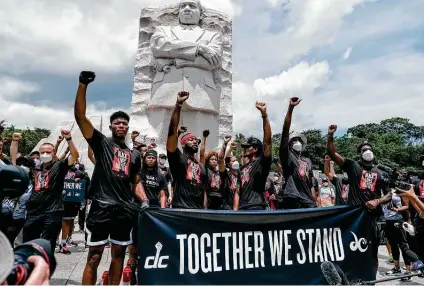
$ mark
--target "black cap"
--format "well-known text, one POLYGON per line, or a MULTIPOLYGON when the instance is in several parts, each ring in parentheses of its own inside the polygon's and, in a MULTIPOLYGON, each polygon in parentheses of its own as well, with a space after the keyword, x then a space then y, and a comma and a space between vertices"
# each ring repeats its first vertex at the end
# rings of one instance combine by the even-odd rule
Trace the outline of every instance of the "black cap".
POLYGON ((38 151, 34 151, 32 152, 31 152, 29 156, 33 156, 31 155, 36 154, 40 155, 40 152, 38 151))
POLYGON ((257 146, 262 148, 263 144, 262 143, 258 138, 250 137, 247 141, 241 144, 242 149, 243 148, 247 148, 251 146, 257 146))
POLYGON ((151 156, 153 156, 157 158, 157 153, 156 151, 151 149, 152 150, 149 150, 144 153, 144 157, 151 156))
POLYGON ((323 177, 322 180, 322 182, 328 182, 328 178, 327 177, 323 177))
POLYGON ((358 154, 361 153, 361 148, 362 150, 363 146, 370 146, 371 148, 373 147, 371 143, 366 139, 362 140, 357 146, 357 152, 358 154))

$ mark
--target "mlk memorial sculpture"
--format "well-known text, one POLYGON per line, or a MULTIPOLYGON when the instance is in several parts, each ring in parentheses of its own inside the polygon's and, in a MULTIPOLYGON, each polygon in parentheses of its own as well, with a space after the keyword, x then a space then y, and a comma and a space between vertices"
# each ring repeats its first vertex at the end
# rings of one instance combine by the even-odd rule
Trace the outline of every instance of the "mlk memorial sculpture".
POLYGON ((188 91, 190 95, 189 99, 183 105, 180 124, 187 126, 189 131, 201 136, 203 130, 209 129, 210 133, 207 142, 207 148, 212 149, 217 147, 223 135, 232 133, 232 88, 231 35, 232 24, 228 17, 220 12, 202 7, 201 3, 196 0, 182 0, 179 4, 160 8, 146 8, 141 11, 139 38, 139 48, 136 58, 131 116, 131 129, 139 130, 142 136, 147 140, 155 139, 159 153, 164 151, 166 143, 170 118, 175 105, 178 91, 188 91))

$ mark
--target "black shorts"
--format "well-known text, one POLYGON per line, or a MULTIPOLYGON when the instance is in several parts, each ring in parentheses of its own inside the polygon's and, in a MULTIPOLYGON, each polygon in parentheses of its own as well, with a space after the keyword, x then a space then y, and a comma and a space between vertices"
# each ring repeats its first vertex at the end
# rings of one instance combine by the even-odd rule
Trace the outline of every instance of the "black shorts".
POLYGON ((81 204, 81 203, 68 202, 64 202, 64 210, 63 219, 68 220, 74 219, 78 214, 81 204))
POLYGON ((132 230, 134 225, 135 217, 134 210, 122 205, 110 204, 106 204, 93 199, 86 222, 86 226, 88 234, 87 245, 90 246, 99 246, 107 244, 109 241, 114 244, 125 246, 132 244, 132 230))
POLYGON ((380 232, 377 219, 372 217, 370 217, 370 236, 372 252, 372 259, 375 261, 379 260, 378 259, 378 251, 380 243, 380 232))

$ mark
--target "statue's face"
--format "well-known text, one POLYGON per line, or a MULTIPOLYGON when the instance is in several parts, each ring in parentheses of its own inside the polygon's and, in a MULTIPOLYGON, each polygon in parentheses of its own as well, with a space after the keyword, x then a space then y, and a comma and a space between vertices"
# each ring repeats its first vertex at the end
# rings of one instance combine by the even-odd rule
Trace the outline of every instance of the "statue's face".
POLYGON ((195 25, 199 24, 201 11, 200 2, 196 0, 183 0, 180 2, 179 11, 179 19, 181 24, 190 25, 195 25))

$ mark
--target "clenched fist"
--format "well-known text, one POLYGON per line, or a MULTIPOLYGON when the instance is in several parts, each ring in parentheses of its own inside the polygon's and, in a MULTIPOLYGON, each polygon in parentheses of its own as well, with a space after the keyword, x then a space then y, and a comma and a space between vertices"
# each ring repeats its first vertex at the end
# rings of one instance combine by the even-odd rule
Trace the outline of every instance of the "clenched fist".
POLYGON ((290 100, 290 106, 293 107, 297 106, 302 100, 297 97, 292 97, 290 100))
POLYGON ((66 139, 72 138, 71 137, 71 132, 68 130, 62 129, 61 132, 62 137, 66 139))
POLYGON ((187 127, 182 125, 182 126, 179 127, 178 132, 180 134, 187 132, 187 127))
POLYGON ((208 130, 204 130, 203 133, 203 137, 206 138, 210 135, 210 131, 208 130))
POLYGON ((177 100, 178 104, 182 105, 189 97, 189 92, 183 91, 181 92, 179 92, 178 95, 177 100))
POLYGON ((265 103, 261 102, 256 102, 256 105, 255 105, 257 109, 261 112, 262 115, 265 115, 266 113, 266 109, 267 107, 265 103))
POLYGON ((224 136, 224 143, 227 144, 229 143, 232 138, 233 137, 229 135, 225 135, 227 136, 224 136))
POLYGON ((13 133, 12 138, 13 141, 20 141, 22 138, 22 134, 20 133, 13 133))
POLYGON ((330 125, 328 129, 328 135, 333 135, 337 130, 337 125, 330 125))
POLYGON ((89 83, 93 82, 96 76, 94 72, 90 71, 82 71, 80 74, 79 78, 79 82, 82 84, 88 85, 89 83))

